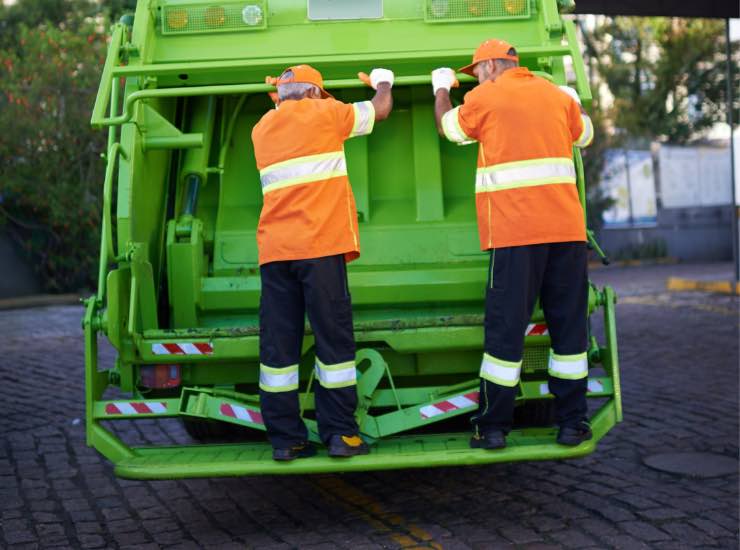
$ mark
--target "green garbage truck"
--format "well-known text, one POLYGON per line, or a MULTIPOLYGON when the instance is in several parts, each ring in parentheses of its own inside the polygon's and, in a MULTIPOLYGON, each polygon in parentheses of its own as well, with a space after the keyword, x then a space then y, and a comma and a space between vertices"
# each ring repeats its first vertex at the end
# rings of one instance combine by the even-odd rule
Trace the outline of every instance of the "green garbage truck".
MULTIPOLYGON (((574 86, 587 108, 592 98, 573 23, 561 15, 573 2, 551 0, 139 0, 135 11, 113 26, 91 123, 107 130, 98 292, 87 300, 84 320, 87 442, 112 462, 118 476, 143 479, 331 472, 464 465, 525 460, 564 459, 587 455, 622 417, 613 289, 590 286, 588 316, 603 315, 603 329, 590 334, 588 391, 593 439, 573 448, 556 445, 547 383, 548 331, 541 309, 537 306, 525 335, 525 353, 517 400, 517 422, 506 449, 494 452, 469 448, 469 416, 477 408, 480 364, 483 348, 483 310, 488 258, 478 247, 474 195, 476 146, 457 146, 439 137, 435 126, 430 71, 439 66, 465 66, 481 41, 495 36, 516 45, 523 65, 555 83, 574 86), (383 66, 396 72, 394 112, 373 134, 346 142, 348 170, 357 206, 363 256, 348 266, 357 352, 359 406, 356 414, 362 437, 372 446, 370 455, 335 460, 320 451, 317 456, 288 463, 273 462, 258 400, 260 279, 255 235, 263 197, 250 139, 251 128, 273 105, 265 78, 297 63, 309 63, 323 73, 327 90, 345 103, 368 99, 372 91, 356 77, 358 71, 383 66), (164 428, 183 421, 191 439, 178 446, 132 445, 115 424, 160 419, 164 428), (99 361, 98 337, 102 335, 116 351, 113 365, 99 361)), ((314 339, 308 326, 300 369, 301 412, 313 440, 317 441, 313 387, 314 339)), ((585 208, 583 166, 578 149, 573 152, 580 196, 585 208)), ((454 103, 475 83, 461 75, 461 88, 452 92, 454 103)))

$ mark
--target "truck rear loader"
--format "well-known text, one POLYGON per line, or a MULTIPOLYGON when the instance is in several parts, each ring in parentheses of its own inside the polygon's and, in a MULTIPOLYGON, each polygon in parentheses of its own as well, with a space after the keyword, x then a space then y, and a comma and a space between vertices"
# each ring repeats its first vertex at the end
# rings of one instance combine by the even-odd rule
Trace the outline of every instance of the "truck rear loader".
MULTIPOLYGON (((523 65, 555 83, 573 85, 587 107, 592 99, 573 23, 559 13, 570 3, 562 0, 139 0, 135 12, 113 26, 91 125, 108 130, 98 290, 85 304, 86 440, 114 464, 117 476, 142 479, 330 472, 481 464, 508 461, 564 459, 586 455, 622 417, 613 290, 591 286, 588 315, 603 314, 604 342, 589 334, 589 399, 594 439, 572 448, 555 445, 547 371, 549 337, 542 311, 537 307, 525 336, 525 354, 517 401, 517 424, 506 449, 494 452, 469 448, 469 416, 477 408, 488 256, 479 250, 474 197, 476 146, 457 146, 437 136, 430 73, 435 67, 466 65, 480 42, 496 36, 516 45, 523 65), (329 458, 326 454, 285 464, 272 461, 258 400, 260 282, 255 234, 263 197, 250 139, 251 127, 273 106, 265 79, 296 63, 309 63, 323 72, 327 89, 342 102, 364 101, 373 92, 357 79, 357 71, 386 66, 396 73, 394 112, 372 135, 346 142, 348 170, 358 209, 362 257, 348 266, 358 353, 358 423, 372 453, 347 460, 329 458), (116 435, 115 422, 146 420, 183 421, 193 442, 181 445, 135 446, 116 435), (98 335, 103 335, 115 350, 115 364, 102 366, 98 358, 98 335)), ((314 413, 313 338, 308 326, 301 365, 301 409, 312 439, 318 442, 314 413)), ((579 150, 574 150, 579 193, 585 209, 583 166, 579 150)), ((475 82, 464 76, 452 100, 458 103, 475 82)))

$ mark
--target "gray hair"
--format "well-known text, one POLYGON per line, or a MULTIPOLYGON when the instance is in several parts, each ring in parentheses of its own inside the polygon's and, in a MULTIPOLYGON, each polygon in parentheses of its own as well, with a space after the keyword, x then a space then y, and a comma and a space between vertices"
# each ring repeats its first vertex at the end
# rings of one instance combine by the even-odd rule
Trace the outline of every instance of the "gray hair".
POLYGON ((319 95, 319 91, 318 87, 312 84, 299 82, 293 82, 291 83, 282 84, 277 87, 279 100, 281 101, 288 100, 299 100, 308 96, 313 89, 319 95))
POLYGON ((508 69, 513 68, 518 66, 518 63, 514 60, 498 58, 499 59, 495 59, 495 61, 498 65, 504 69, 508 69))

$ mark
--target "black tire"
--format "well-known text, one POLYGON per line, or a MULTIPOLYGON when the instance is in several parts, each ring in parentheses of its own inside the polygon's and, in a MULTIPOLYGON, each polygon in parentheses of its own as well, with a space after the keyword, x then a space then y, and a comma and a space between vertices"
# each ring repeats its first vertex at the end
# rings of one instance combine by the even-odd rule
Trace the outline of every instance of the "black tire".
POLYGON ((542 399, 527 401, 515 409, 514 420, 515 427, 552 427, 555 423, 555 405, 553 399, 542 399))
POLYGON ((187 433, 194 439, 200 441, 223 440, 228 438, 230 425, 224 422, 194 418, 182 418, 183 425, 187 433))
POLYGON ((189 436, 197 441, 206 442, 265 441, 265 436, 264 432, 246 427, 215 420, 185 417, 181 418, 185 429, 189 436))

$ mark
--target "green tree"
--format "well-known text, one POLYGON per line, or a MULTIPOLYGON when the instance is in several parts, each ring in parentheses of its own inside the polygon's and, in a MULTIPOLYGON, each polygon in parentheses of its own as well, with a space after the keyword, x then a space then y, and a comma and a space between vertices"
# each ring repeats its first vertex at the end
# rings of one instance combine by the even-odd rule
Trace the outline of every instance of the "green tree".
POLYGON ((18 242, 33 261, 47 289, 51 291, 72 290, 92 286, 96 269, 99 234, 101 191, 104 166, 99 155, 105 145, 105 134, 90 130, 89 118, 106 49, 106 37, 102 30, 108 26, 105 16, 77 18, 75 13, 62 21, 42 23, 30 27, 21 22, 14 31, 15 43, 0 49, 0 81, 4 82, 0 96, 0 174, 0 224, 18 242))
MULTIPOLYGON (((591 34, 585 33, 587 50, 600 76, 605 82, 614 98, 613 106, 608 114, 613 126, 626 132, 630 138, 646 141, 655 139, 682 144, 701 137, 714 125, 726 119, 726 46, 724 21, 701 19, 651 18, 634 18, 618 17, 608 19, 591 34)), ((733 61, 736 67, 740 64, 740 49, 736 43, 733 49, 733 61)), ((740 75, 736 69, 734 77, 735 90, 740 86, 740 75)), ((734 107, 736 114, 740 106, 740 98, 736 98, 734 107)))

